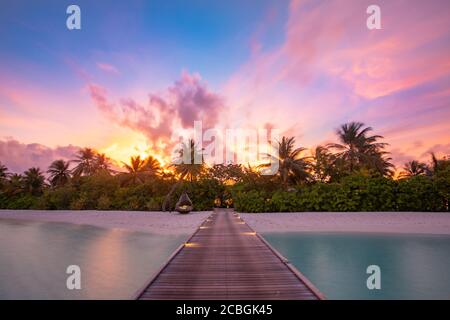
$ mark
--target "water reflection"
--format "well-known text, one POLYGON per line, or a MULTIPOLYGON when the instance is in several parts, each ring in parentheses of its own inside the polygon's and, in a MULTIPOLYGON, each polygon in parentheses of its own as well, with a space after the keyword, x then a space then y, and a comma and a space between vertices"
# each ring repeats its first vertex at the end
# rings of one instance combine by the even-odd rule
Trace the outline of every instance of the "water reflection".
POLYGON ((159 267, 186 237, 186 235, 172 236, 126 231, 117 229, 110 230, 101 228, 60 223, 48 223, 0 219, 0 299, 129 299, 159 267), (73 264, 79 265, 82 273, 82 290, 67 290, 66 285, 66 267, 73 264))

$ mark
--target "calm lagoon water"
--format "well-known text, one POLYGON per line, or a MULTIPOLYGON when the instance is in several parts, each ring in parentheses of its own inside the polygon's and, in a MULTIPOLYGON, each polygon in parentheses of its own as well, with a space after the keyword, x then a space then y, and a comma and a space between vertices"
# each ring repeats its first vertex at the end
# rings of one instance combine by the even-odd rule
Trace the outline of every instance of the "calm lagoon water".
MULTIPOLYGON (((0 219, 0 299, 129 299, 163 263, 182 241, 186 239, 187 235, 170 236, 67 224, 0 219), (67 290, 66 285, 66 269, 68 265, 79 265, 82 273, 82 290, 67 290)), ((450 236, 428 235, 406 235, 323 233, 265 233, 264 237, 285 256, 329 298, 334 299, 450 299, 450 236), (374 264, 381 267, 381 290, 368 290, 366 286, 366 267, 374 264)))
POLYGON ((145 282, 166 260, 175 249, 186 239, 187 235, 172 236, 115 230, 61 223, 38 222, 0 219, 0 299, 128 299, 143 286, 145 282), (81 269, 81 290, 67 290, 66 285, 66 269, 68 265, 78 265, 81 269))
POLYGON ((373 234, 319 233, 265 233, 264 237, 281 253, 293 263, 329 299, 450 299, 450 236, 432 235, 397 235, 373 234), (378 265, 381 269, 381 290, 368 290, 366 284, 367 277, 366 268, 370 265, 378 265))

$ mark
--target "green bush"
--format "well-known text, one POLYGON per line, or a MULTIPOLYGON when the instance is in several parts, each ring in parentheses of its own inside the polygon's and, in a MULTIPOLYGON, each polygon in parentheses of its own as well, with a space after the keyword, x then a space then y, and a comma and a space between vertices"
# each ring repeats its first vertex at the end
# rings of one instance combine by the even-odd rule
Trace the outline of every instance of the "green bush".
POLYGON ((294 191, 288 192, 280 191, 276 191, 271 198, 267 198, 265 201, 265 206, 266 210, 270 211, 281 212, 286 212, 297 211, 300 206, 300 198, 299 193, 294 191))
POLYGON ((88 197, 86 193, 81 193, 77 198, 72 201, 69 208, 71 209, 69 210, 84 210, 93 209, 93 206, 94 200, 88 198, 88 197))
POLYGON ((53 189, 47 190, 44 194, 43 198, 45 202, 45 209, 58 210, 66 210, 70 208, 72 203, 76 197, 76 189, 71 185, 68 185, 53 189))
POLYGON ((442 204, 443 210, 449 211, 450 188, 450 167, 447 167, 443 170, 439 170, 433 178, 435 187, 438 194, 442 200, 442 204))
POLYGON ((444 207, 444 200, 439 191, 435 180, 429 177, 423 176, 417 176, 407 179, 399 180, 397 187, 397 205, 399 211, 443 211, 447 208, 444 207))
MULTIPOLYGON (((214 207, 214 203, 216 198, 220 197, 224 190, 223 186, 216 180, 210 179, 203 179, 190 183, 185 183, 185 190, 193 203, 194 209, 195 211, 199 211, 210 210, 214 207)), ((182 194, 180 189, 178 193, 176 200, 182 194)))
POLYGON ((146 206, 147 210, 152 211, 159 211, 162 209, 162 205, 164 200, 164 197, 153 197, 147 202, 146 206))
POLYGON ((242 212, 270 212, 315 211, 449 211, 448 203, 450 188, 450 171, 444 170, 434 177, 419 176, 397 181, 383 177, 371 177, 356 175, 345 177, 338 183, 317 183, 298 187, 295 191, 278 190, 270 194, 255 190, 249 191, 243 191, 240 185, 233 193, 235 209, 242 212))
POLYGON ((342 191, 340 185, 334 183, 330 184, 318 183, 313 185, 302 188, 300 193, 298 202, 299 206, 297 207, 298 211, 338 211, 342 209, 342 198, 343 200, 342 191))
POLYGON ((97 205, 97 209, 100 210, 110 210, 112 206, 112 202, 108 196, 106 195, 102 195, 98 200, 97 205))
MULTIPOLYGON (((206 178, 180 184, 171 197, 169 205, 172 211, 183 190, 188 193, 196 211, 210 210, 217 205, 225 207, 231 203, 238 212, 281 212, 304 211, 448 211, 450 192, 450 167, 445 167, 434 173, 432 177, 418 176, 400 180, 393 180, 385 177, 357 174, 345 177, 338 182, 327 183, 321 182, 301 185, 285 190, 265 176, 262 180, 250 180, 229 186, 222 184, 218 179, 206 178)), ((35 196, 22 190, 16 193, 11 193, 6 190, 0 190, 0 208, 12 209, 87 210, 160 210, 166 195, 176 181, 174 179, 152 178, 141 184, 126 186, 120 185, 120 181, 117 177, 105 174, 98 174, 93 176, 74 179, 67 185, 55 188, 47 188, 41 196, 35 196)))
POLYGON ((6 207, 8 209, 40 209, 41 207, 41 203, 38 196, 34 196, 30 194, 22 194, 24 195, 19 195, 15 197, 12 197, 7 200, 6 207))
POLYGON ((270 199, 265 197, 262 193, 256 190, 252 190, 247 192, 238 192, 233 195, 234 204, 234 208, 238 211, 243 212, 265 212, 270 211, 269 208, 271 208, 270 199))

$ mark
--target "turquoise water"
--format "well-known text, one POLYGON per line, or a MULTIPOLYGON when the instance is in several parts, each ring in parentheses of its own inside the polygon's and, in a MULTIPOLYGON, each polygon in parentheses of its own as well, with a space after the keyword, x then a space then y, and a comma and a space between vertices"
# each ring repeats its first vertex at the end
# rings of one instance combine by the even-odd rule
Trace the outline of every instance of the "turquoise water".
POLYGON ((329 299, 450 299, 450 236, 430 235, 407 235, 324 233, 265 233, 264 237, 281 253, 287 258, 329 299), (381 290, 371 290, 367 289, 366 281, 369 276, 366 271, 368 265, 378 265, 381 270, 381 290))
MULTIPOLYGON (((60 223, 49 223, 0 219, 0 299, 129 299, 165 261, 172 252, 185 240, 187 235, 172 236, 101 228, 60 223), (66 269, 68 265, 78 265, 81 269, 81 290, 67 290, 66 285, 66 269)), ((264 237, 285 256, 329 298, 336 299, 450 299, 450 236, 428 235, 399 235, 327 233, 265 233, 264 237), (366 286, 366 268, 370 265, 378 265, 381 269, 381 290, 368 290, 366 286)))
POLYGON ((187 235, 175 236, 157 235, 146 233, 115 230, 61 223, 48 223, 0 219, 0 299, 127 299, 140 289, 152 274, 157 271, 175 249, 185 240, 187 235), (78 265, 81 269, 81 290, 68 290, 66 286, 66 270, 68 265, 78 265))

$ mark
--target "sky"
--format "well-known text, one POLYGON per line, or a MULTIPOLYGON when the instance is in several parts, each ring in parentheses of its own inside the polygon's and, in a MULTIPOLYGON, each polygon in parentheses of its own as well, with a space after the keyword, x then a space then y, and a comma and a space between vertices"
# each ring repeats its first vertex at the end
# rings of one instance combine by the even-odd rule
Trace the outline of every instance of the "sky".
POLYGON ((428 160, 430 150, 441 156, 450 154, 450 2, 445 0, 369 0, 294 0, 210 1, 206 0, 120 1, 3 0, 0 12, 0 159, 11 171, 20 172, 32 166, 46 167, 55 159, 71 159, 79 147, 92 147, 121 162, 133 155, 153 155, 166 162, 173 131, 191 129, 195 120, 202 121, 204 127, 257 129, 270 127, 279 129, 282 134, 296 137, 297 145, 309 148, 336 140, 335 131, 342 123, 359 121, 374 128, 374 133, 383 135, 396 167, 412 159, 428 160), (368 30, 366 7, 376 3, 381 9, 381 30, 368 30), (81 8, 81 30, 68 30, 66 9, 72 3, 81 8))

